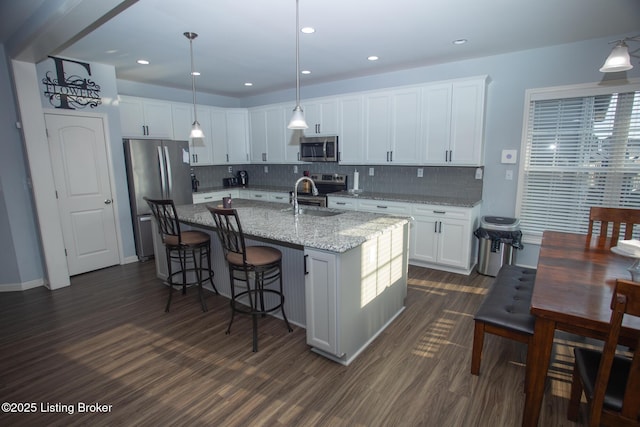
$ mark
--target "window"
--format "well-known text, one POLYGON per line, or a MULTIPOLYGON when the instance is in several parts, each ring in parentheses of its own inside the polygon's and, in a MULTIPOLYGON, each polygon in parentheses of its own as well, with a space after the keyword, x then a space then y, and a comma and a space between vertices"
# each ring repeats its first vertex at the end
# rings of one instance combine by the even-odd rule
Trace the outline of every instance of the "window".
POLYGON ((640 209, 640 83, 609 87, 598 85, 528 90, 523 139, 521 177, 518 194, 517 212, 525 238, 529 242, 539 243, 543 230, 551 230, 582 233, 587 233, 590 206, 631 207, 640 209))

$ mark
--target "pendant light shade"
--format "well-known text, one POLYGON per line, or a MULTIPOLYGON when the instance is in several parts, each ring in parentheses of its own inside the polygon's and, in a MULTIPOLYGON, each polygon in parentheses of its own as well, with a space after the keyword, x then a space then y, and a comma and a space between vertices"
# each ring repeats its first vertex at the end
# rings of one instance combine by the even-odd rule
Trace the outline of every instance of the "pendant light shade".
POLYGON ((192 143, 193 146, 204 146, 204 142, 202 140, 204 137, 204 133, 197 119, 196 97, 195 80, 195 75, 193 53, 193 41, 198 35, 197 33, 189 32, 185 32, 184 35, 189 40, 190 46, 191 74, 192 84, 193 108, 194 110, 194 121, 191 128, 190 137, 193 140, 192 143))
POLYGON ((308 126, 304 117, 303 109, 300 105, 300 85, 299 78, 300 74, 299 67, 299 35, 300 31, 299 26, 299 0, 296 0, 296 105, 293 111, 292 117, 288 125, 288 129, 307 129, 308 126))
POLYGON ((600 71, 605 73, 610 72, 616 72, 625 71, 629 70, 633 68, 630 61, 630 56, 627 43, 623 40, 618 42, 610 54, 607 58, 604 64, 600 69, 600 71))

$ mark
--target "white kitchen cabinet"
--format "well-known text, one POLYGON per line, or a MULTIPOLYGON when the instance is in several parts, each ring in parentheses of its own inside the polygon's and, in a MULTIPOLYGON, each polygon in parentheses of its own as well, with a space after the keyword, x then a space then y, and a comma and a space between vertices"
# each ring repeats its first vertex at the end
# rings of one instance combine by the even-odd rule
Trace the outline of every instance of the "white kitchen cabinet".
POLYGON ((463 208, 444 206, 413 204, 411 213, 413 218, 411 227, 409 257, 412 264, 428 267, 434 266, 449 271, 469 273, 475 264, 476 247, 473 232, 477 224, 477 208, 463 208))
MULTIPOLYGON (((226 123, 226 148, 227 150, 226 163, 237 164, 245 164, 249 162, 249 154, 250 150, 249 143, 249 136, 248 129, 249 125, 248 110, 240 108, 238 109, 226 109, 225 113, 226 123)), ((218 163, 214 157, 214 163, 218 163)))
POLYGON ((266 191, 256 190, 251 190, 245 189, 241 191, 240 196, 242 198, 251 200, 268 201, 269 201, 270 197, 270 192, 266 191))
POLYGON ((289 201, 290 197, 288 192, 269 192, 269 195, 268 200, 272 202, 287 204, 289 203, 289 201))
POLYGON ((482 165, 483 159, 484 114, 486 83, 487 77, 483 76, 430 85, 426 85, 423 89, 422 131, 425 148, 423 159, 423 163, 427 164, 450 165, 482 165))
POLYGON ((339 128, 338 137, 339 160, 340 164, 364 164, 364 158, 365 137, 364 114, 364 98, 361 94, 356 96, 342 97, 338 100, 339 106, 339 128))
POLYGON ((325 98, 321 99, 314 99, 304 103, 303 108, 305 117, 308 127, 303 133, 308 136, 337 135, 338 129, 338 102, 336 98, 325 98))
POLYGON ((398 315, 403 311, 406 295, 407 251, 404 245, 407 241, 408 225, 387 230, 383 233, 366 241, 360 246, 343 253, 337 253, 305 248, 305 294, 307 342, 314 351, 339 363, 347 365, 358 355, 360 351, 398 315))
POLYGON ((215 203, 222 204, 222 197, 231 197, 232 199, 239 198, 239 189, 230 189, 226 190, 219 190, 207 192, 199 192, 193 193, 193 204, 208 203, 215 203))
POLYGON ((410 205, 406 203, 393 201, 366 199, 360 199, 357 201, 358 205, 358 210, 375 213, 388 214, 403 215, 410 216, 410 205))
POLYGON ((171 102, 143 98, 124 96, 119 96, 119 106, 122 135, 126 137, 159 138, 170 139, 174 139, 171 102))
POLYGON ((193 121, 193 105, 173 103, 172 107, 174 126, 176 130, 176 135, 180 135, 179 139, 190 140, 191 165, 195 166, 229 164, 240 164, 248 162, 248 140, 247 136, 248 118, 246 109, 227 109, 197 105, 198 120, 204 132, 204 139, 190 139, 189 135, 193 121))
POLYGON ((420 133, 421 91, 417 86, 385 92, 373 93, 365 96, 366 114, 365 119, 366 135, 365 164, 415 164, 419 162, 420 154, 420 133))
POLYGON ((327 203, 327 207, 336 209, 349 210, 358 210, 358 201, 355 199, 343 197, 337 197, 328 195, 327 198, 328 199, 327 203))
MULTIPOLYGON (((198 145, 194 145, 195 140, 190 138, 190 133, 193 120, 193 104, 172 103, 172 118, 174 130, 174 136, 176 140, 184 140, 189 141, 190 162, 191 166, 211 164, 211 148, 209 144, 206 144, 206 140, 202 139, 202 144, 198 145)), ((207 134, 210 127, 208 118, 200 108, 198 111, 198 118, 205 133, 205 137, 207 134)))
POLYGON ((286 115, 287 107, 284 105, 272 105, 266 108, 258 108, 250 110, 249 115, 251 142, 251 163, 291 163, 297 161, 298 144, 295 143, 293 139, 298 134, 287 130, 287 122, 288 118, 286 115))

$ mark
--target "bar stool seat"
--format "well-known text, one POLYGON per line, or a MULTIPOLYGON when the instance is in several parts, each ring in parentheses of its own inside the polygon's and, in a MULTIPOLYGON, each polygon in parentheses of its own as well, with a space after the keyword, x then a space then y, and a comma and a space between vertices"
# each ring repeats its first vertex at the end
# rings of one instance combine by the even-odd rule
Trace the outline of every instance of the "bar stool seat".
POLYGON ((203 312, 207 311, 203 293, 203 283, 209 280, 215 293, 219 294, 213 280, 214 275, 211 265, 211 245, 209 233, 193 230, 181 231, 174 203, 171 199, 149 199, 145 197, 144 200, 148 203, 155 218, 165 247, 168 270, 167 282, 169 286, 169 295, 165 312, 169 312, 174 287, 182 287, 182 294, 186 294, 187 287, 198 286, 198 293, 203 312), (178 270, 173 271, 174 260, 179 264, 178 270), (187 276, 191 274, 195 275, 195 281, 187 276))
POLYGON ((253 330, 253 351, 258 352, 258 329, 257 320, 259 316, 263 317, 267 314, 280 310, 288 331, 293 332, 286 316, 284 307, 285 297, 283 292, 282 271, 282 253, 278 249, 267 246, 246 246, 239 218, 235 209, 223 209, 207 207, 213 216, 220 241, 224 250, 229 269, 231 296, 230 302, 232 314, 230 322, 226 333, 229 334, 236 312, 252 316, 253 330), (236 286, 244 290, 238 292, 236 286), (277 283, 273 288, 267 287, 277 283))

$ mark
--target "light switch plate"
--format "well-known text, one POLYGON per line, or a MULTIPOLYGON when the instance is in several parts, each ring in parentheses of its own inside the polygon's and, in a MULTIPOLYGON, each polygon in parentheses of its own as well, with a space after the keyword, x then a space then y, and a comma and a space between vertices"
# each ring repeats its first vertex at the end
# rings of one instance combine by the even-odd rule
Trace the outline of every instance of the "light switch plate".
POLYGON ((423 177, 424 175, 424 169, 422 168, 418 168, 417 171, 417 177, 423 177))
POLYGON ((517 150, 502 150, 501 163, 506 164, 515 164, 517 161, 517 150))

